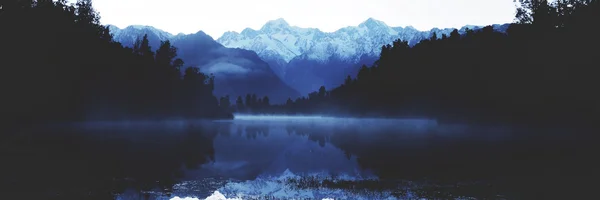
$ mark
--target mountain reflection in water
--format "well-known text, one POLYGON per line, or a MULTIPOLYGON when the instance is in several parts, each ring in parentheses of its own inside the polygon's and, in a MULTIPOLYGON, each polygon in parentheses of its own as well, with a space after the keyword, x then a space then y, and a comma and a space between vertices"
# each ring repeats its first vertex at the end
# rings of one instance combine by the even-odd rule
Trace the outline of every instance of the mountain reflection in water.
POLYGON ((596 165, 592 158, 595 148, 582 130, 535 130, 467 125, 439 124, 432 120, 366 119, 342 119, 318 117, 244 117, 226 121, 163 121, 99 122, 45 126, 20 130, 1 143, 3 161, 2 179, 3 195, 12 197, 26 194, 32 198, 69 198, 169 199, 176 196, 205 198, 217 192, 227 197, 266 198, 378 198, 481 198, 550 198, 578 196, 587 191, 584 182, 592 179, 596 165))

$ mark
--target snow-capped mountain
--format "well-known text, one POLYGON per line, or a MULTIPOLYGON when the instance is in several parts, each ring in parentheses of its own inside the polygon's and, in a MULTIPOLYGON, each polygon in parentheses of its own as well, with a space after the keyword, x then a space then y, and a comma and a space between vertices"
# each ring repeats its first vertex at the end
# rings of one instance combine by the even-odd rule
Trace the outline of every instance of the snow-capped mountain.
MULTIPOLYGON (((324 32, 314 28, 302 28, 290 25, 282 18, 267 22, 259 31, 247 28, 240 33, 234 32, 227 32, 216 41, 228 48, 240 48, 254 51, 264 60, 268 63, 276 74, 291 86, 303 94, 317 90, 322 84, 329 88, 338 86, 347 75, 355 76, 358 71, 358 67, 363 64, 371 65, 378 57, 382 46, 391 43, 397 39, 408 41, 411 46, 416 44, 422 40, 430 38, 434 32, 440 39, 443 34, 449 35, 454 29, 441 29, 435 28, 428 31, 420 31, 410 26, 406 27, 391 27, 381 21, 370 18, 356 26, 345 27, 333 32, 324 32)), ((467 28, 472 29, 484 28, 479 26, 466 26, 459 29, 459 33, 464 34, 467 28)), ((493 25, 497 31, 505 31, 509 25, 493 25)))
POLYGON ((229 95, 233 102, 237 96, 244 96, 249 93, 254 93, 261 97, 268 96, 271 101, 275 103, 282 103, 289 98, 295 98, 301 95, 278 78, 267 63, 260 59, 258 55, 254 52, 249 50, 233 48, 227 48, 218 43, 211 37, 200 31, 193 34, 182 34, 174 35, 150 26, 130 26, 124 29, 109 25, 109 29, 115 41, 119 42, 125 46, 132 47, 137 39, 142 37, 147 34, 152 49, 155 50, 159 47, 161 41, 170 40, 171 44, 178 48, 178 57, 184 60, 186 66, 194 66, 199 67, 202 72, 215 75, 215 89, 214 94, 219 97, 229 95))
MULTIPOLYGON (((130 26, 123 29, 109 25, 110 30, 116 40, 127 46, 132 46, 137 38, 147 34, 153 49, 157 48, 163 40, 171 40, 174 45, 180 48, 180 54, 189 64, 191 60, 213 56, 213 54, 206 54, 206 49, 198 48, 198 44, 210 49, 223 49, 231 48, 227 50, 219 50, 219 55, 240 54, 242 49, 256 52, 255 54, 247 52, 241 54, 253 54, 259 56, 250 60, 262 63, 261 66, 268 66, 272 72, 282 81, 304 95, 317 90, 321 85, 330 88, 339 86, 347 75, 355 76, 358 72, 359 67, 364 64, 371 65, 379 56, 382 46, 390 43, 397 39, 406 40, 412 46, 424 39, 430 38, 434 32, 439 39, 444 34, 448 35, 455 29, 451 28, 442 29, 434 28, 428 31, 420 31, 410 26, 404 27, 391 27, 381 21, 370 18, 356 26, 345 27, 333 32, 324 32, 314 28, 303 28, 289 25, 283 18, 268 21, 259 31, 247 27, 240 33, 230 31, 225 33, 216 42, 209 36, 201 32, 195 34, 179 34, 175 35, 150 26, 130 26), (201 40, 195 40, 196 46, 188 45, 191 35, 198 37, 204 35, 201 40)), ((468 28, 474 30, 484 28, 480 26, 465 26, 459 29, 459 33, 464 34, 468 28)), ((503 25, 493 25, 496 31, 505 32, 508 27, 508 23, 503 25)), ((191 63, 197 65, 205 62, 195 63, 191 63)))
POLYGON ((149 26, 135 25, 129 26, 123 29, 118 28, 117 26, 111 25, 107 25, 111 34, 113 34, 113 39, 121 43, 126 46, 132 46, 138 38, 143 36, 145 34, 149 36, 150 45, 154 50, 159 47, 160 41, 164 41, 170 39, 174 37, 174 35, 165 31, 149 26))
MULTIPOLYGON (((225 33, 216 41, 227 47, 232 48, 241 48, 255 51, 260 57, 270 57, 277 56, 288 62, 298 56, 305 54, 311 59, 323 61, 327 61, 331 56, 336 56, 343 59, 354 59, 354 61, 358 61, 361 55, 378 55, 383 45, 391 43, 393 40, 400 39, 408 41, 410 45, 414 45, 423 39, 429 38, 434 31, 441 38, 442 34, 449 34, 455 29, 451 28, 443 29, 434 28, 429 31, 420 31, 410 26, 404 27, 391 27, 381 21, 370 18, 356 26, 345 27, 333 32, 323 32, 315 28, 302 28, 295 26, 290 26, 284 19, 280 18, 268 22, 259 30, 255 30, 248 28, 244 29, 241 33, 230 31, 225 33)), ((465 26, 458 31, 464 33, 467 28, 473 29, 484 28, 479 26, 465 26)), ((494 25, 499 31, 505 26, 500 25, 494 25)))

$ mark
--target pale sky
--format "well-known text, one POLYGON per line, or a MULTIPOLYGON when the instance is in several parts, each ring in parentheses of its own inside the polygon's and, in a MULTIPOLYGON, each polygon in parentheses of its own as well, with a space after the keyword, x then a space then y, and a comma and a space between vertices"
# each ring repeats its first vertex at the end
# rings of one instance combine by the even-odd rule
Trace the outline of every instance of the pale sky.
MULTIPOLYGON (((94 7, 101 14, 101 23, 117 25, 120 29, 130 25, 149 25, 174 34, 181 33, 194 33, 201 30, 216 39, 227 31, 241 32, 245 28, 260 29, 267 21, 279 18, 283 18, 292 26, 316 28, 326 32, 331 32, 343 27, 357 25, 370 17, 382 21, 391 26, 405 26, 410 25, 420 30, 427 30, 434 27, 443 28, 457 28, 466 25, 484 25, 513 22, 516 7, 513 0, 93 0, 94 7)), ((77 0, 68 0, 72 2, 77 0)))

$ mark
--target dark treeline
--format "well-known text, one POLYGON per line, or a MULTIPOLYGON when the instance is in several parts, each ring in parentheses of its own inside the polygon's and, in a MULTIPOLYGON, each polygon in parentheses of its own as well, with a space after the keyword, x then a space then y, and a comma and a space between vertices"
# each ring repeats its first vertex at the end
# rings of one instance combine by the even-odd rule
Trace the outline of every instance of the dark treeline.
POLYGON ((220 98, 219 104, 222 110, 229 112, 248 113, 268 113, 273 112, 276 110, 282 110, 282 106, 275 105, 270 103, 269 96, 259 97, 255 94, 247 94, 245 97, 238 96, 233 104, 229 96, 225 96, 220 98))
POLYGON ((15 122, 36 122, 52 120, 72 120, 177 117, 216 117, 224 114, 218 108, 218 100, 213 96, 214 78, 199 72, 199 68, 189 67, 181 74, 185 62, 177 58, 177 49, 172 46, 169 41, 163 41, 157 51, 152 51, 146 37, 138 39, 134 48, 126 48, 113 40, 107 27, 100 25, 98 13, 94 11, 91 0, 80 0, 75 4, 67 5, 67 1, 37 0, 10 0, 0 2, 0 44, 0 62, 2 78, 2 119, 11 119, 15 122))
POLYGON ((446 119, 478 119, 488 121, 499 121, 544 122, 570 120, 574 121, 590 120, 600 112, 600 100, 596 90, 599 84, 597 60, 594 49, 600 44, 593 27, 600 14, 598 0, 560 0, 554 3, 525 0, 517 10, 516 23, 512 24, 506 34, 493 31, 491 26, 461 35, 456 31, 437 39, 436 35, 410 48, 406 41, 397 40, 390 45, 383 46, 379 60, 369 67, 363 66, 355 79, 348 76, 344 84, 329 91, 324 88, 303 97, 272 108, 267 112, 276 113, 309 114, 329 114, 363 116, 425 116, 446 119))

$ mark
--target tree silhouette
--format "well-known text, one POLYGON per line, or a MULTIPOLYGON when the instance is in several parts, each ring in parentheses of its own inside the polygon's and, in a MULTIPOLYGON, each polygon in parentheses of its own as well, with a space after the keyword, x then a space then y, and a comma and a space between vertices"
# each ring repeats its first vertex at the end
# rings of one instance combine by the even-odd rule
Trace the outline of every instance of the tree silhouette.
POLYGON ((229 100, 229 95, 225 95, 227 96, 221 97, 221 99, 219 101, 219 105, 221 108, 221 110, 229 111, 231 107, 231 102, 229 100))
POLYGON ((245 106, 243 100, 241 96, 237 96, 239 97, 236 100, 236 108, 238 112, 241 111, 245 110, 245 106))
POLYGON ((320 98, 325 98, 326 92, 327 92, 324 86, 322 86, 319 88, 318 95, 320 98))
POLYGON ((268 96, 264 96, 266 97, 263 97, 262 102, 263 106, 267 107, 270 106, 270 102, 268 96))
MULTIPOLYGON (((173 59, 175 59, 177 55, 177 48, 172 46, 169 40, 165 41, 162 41, 160 46, 157 50, 155 56, 156 54, 156 63, 160 66, 171 66, 173 59)), ((147 35, 145 35, 146 40, 147 39, 147 35)))
POLYGON ((252 108, 255 108, 258 104, 258 100, 256 94, 252 94, 251 97, 251 101, 249 102, 252 102, 248 105, 252 108))
POLYGON ((245 98, 245 104, 249 110, 253 105, 252 98, 251 94, 247 94, 245 98))
MULTIPOLYGON (((20 133, 23 127, 43 123, 104 120, 164 119, 173 117, 212 118, 232 117, 219 108, 218 101, 213 94, 214 76, 207 76, 195 67, 188 67, 182 77, 184 61, 177 58, 177 50, 167 41, 163 41, 155 53, 151 51, 147 36, 141 37, 133 48, 127 48, 114 41, 107 28, 99 23, 100 16, 94 9, 91 0, 80 0, 69 6, 66 0, 9 0, 0 2, 0 67, 2 99, 0 107, 3 123, 0 129, 0 137, 4 139, 6 135, 20 133)), ((79 132, 52 129, 52 134, 41 134, 32 136, 27 148, 35 149, 42 146, 53 155, 60 157, 46 164, 61 166, 43 169, 44 177, 42 190, 42 199, 54 198, 71 199, 111 199, 115 193, 123 192, 125 185, 135 188, 151 188, 158 185, 162 189, 170 189, 176 176, 181 174, 181 165, 195 167, 213 157, 212 139, 191 129, 184 139, 175 137, 157 138, 163 144, 159 151, 173 151, 181 157, 165 156, 154 148, 142 148, 145 144, 121 140, 101 141, 108 137, 90 139, 94 134, 84 136, 79 132), (165 161, 151 169, 146 166, 157 159, 165 161), (130 177, 136 181, 126 183, 120 180, 130 177), (150 152, 141 155, 139 149, 150 152), (190 142, 183 145, 176 141, 190 142), (69 193, 75 194, 74 198, 70 198, 69 193)), ((34 152, 25 164, 8 160, 18 166, 34 165, 46 159, 34 152)), ((150 131, 145 135, 146 139, 164 134, 154 134, 150 131)), ((19 170, 30 174, 31 170, 19 170)))
POLYGON ((163 41, 156 52, 152 52, 147 35, 138 39, 133 48, 127 48, 114 41, 107 27, 99 24, 100 16, 94 9, 91 0, 80 0, 70 6, 65 0, 55 1, 47 0, 33 1, 2 1, 0 13, 0 26, 14 31, 0 33, 1 51, 0 65, 7 67, 1 69, 3 74, 13 74, 3 79, 2 90, 7 97, 2 105, 3 116, 9 117, 16 122, 28 122, 130 118, 161 118, 179 115, 185 112, 194 113, 195 117, 214 117, 219 105, 212 94, 214 86, 214 76, 207 77, 198 70, 193 68, 182 76, 180 71, 184 65, 183 60, 177 58, 177 50, 167 41, 163 41))
POLYGON ((382 46, 380 57, 372 66, 362 65, 355 79, 345 74, 339 74, 347 77, 342 85, 328 91, 322 88, 283 106, 272 106, 272 109, 281 109, 280 113, 324 114, 363 116, 418 116, 433 117, 443 120, 470 120, 484 122, 509 122, 530 124, 571 124, 592 123, 592 118, 600 113, 600 98, 593 93, 594 85, 598 85, 597 68, 593 66, 599 60, 588 50, 600 44, 589 26, 600 16, 598 0, 560 0, 552 2, 524 0, 515 17, 516 23, 509 26, 505 33, 497 32, 492 25, 479 29, 465 29, 463 34, 458 30, 454 30, 447 36, 434 34, 410 48, 407 41, 397 40, 382 46))
POLYGON ((154 57, 154 53, 152 52, 151 47, 149 44, 148 35, 146 34, 145 33, 141 40, 140 38, 137 39, 134 45, 134 52, 138 53, 137 54, 142 56, 146 58, 154 57))

